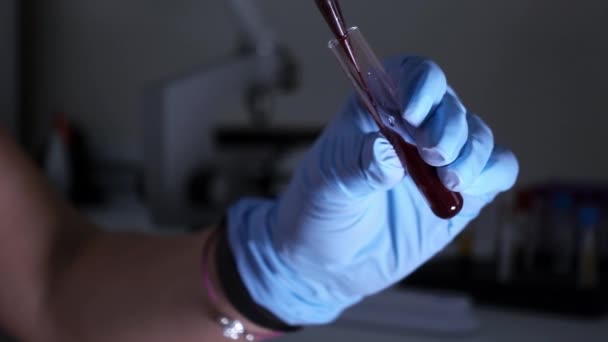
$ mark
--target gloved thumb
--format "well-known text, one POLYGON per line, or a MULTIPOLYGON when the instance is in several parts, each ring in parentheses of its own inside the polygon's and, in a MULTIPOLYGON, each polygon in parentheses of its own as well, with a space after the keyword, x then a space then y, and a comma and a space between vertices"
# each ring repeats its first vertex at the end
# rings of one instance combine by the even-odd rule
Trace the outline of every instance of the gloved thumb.
POLYGON ((405 172, 393 147, 385 137, 378 132, 372 132, 365 135, 360 158, 360 179, 352 182, 360 182, 359 186, 353 186, 353 188, 360 188, 362 192, 360 195, 365 195, 365 192, 376 192, 389 190, 396 186, 404 177, 405 172))
POLYGON ((302 196, 313 197, 327 205, 336 205, 341 208, 345 203, 351 206, 358 200, 363 199, 374 193, 386 191, 397 185, 405 177, 405 172, 393 147, 383 135, 377 131, 359 132, 355 133, 345 125, 338 122, 332 125, 310 151, 292 181, 294 190, 302 196))

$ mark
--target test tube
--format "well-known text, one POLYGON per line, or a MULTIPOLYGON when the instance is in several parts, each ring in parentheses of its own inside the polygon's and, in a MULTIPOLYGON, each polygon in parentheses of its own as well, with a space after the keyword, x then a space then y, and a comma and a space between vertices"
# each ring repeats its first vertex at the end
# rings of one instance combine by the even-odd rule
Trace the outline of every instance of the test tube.
POLYGON ((410 133, 410 128, 401 115, 401 104, 397 84, 385 70, 382 64, 370 48, 360 30, 355 26, 348 30, 346 35, 338 39, 334 39, 329 42, 329 47, 335 56, 354 87, 360 101, 379 127, 380 131, 393 146, 403 166, 422 193, 431 209, 439 218, 446 219, 452 218, 459 213, 463 205, 463 199, 460 193, 449 191, 439 180, 435 167, 428 165, 421 157, 410 133))

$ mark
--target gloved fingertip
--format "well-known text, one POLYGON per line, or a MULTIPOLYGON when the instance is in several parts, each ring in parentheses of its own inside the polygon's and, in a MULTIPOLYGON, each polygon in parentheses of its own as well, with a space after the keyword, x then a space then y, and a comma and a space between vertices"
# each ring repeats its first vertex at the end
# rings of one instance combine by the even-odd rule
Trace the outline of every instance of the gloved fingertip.
POLYGON ((447 164, 447 158, 444 153, 435 148, 430 148, 424 147, 420 149, 421 155, 425 162, 432 166, 438 167, 443 166, 447 164))
POLYGON ((387 139, 383 136, 379 135, 374 141, 373 146, 374 155, 376 160, 380 163, 388 167, 398 168, 402 167, 401 166, 399 159, 393 147, 387 139))
POLYGON ((515 184, 517 180, 519 172, 519 164, 516 157, 513 152, 501 146, 496 145, 491 157, 480 176, 476 178, 472 184, 465 189, 466 193, 471 195, 478 196, 486 195, 490 194, 494 195, 511 189, 515 184))
POLYGON ((440 177, 442 182, 447 189, 454 191, 461 191, 461 186, 463 183, 462 179, 456 172, 449 170, 444 172, 443 173, 440 177))
POLYGON ((392 187, 402 180, 404 176, 404 169, 393 147, 387 139, 378 133, 369 135, 366 150, 363 160, 368 160, 362 168, 368 183, 375 189, 387 189, 392 187))
POLYGON ((433 99, 425 95, 421 95, 417 98, 412 98, 405 104, 405 108, 403 114, 404 119, 414 127, 419 127, 423 123, 427 116, 430 112, 432 108, 434 103, 433 99))
POLYGON ((447 85, 447 81, 445 75, 441 69, 437 64, 430 60, 422 58, 423 59, 412 59, 402 65, 402 71, 400 75, 400 83, 403 88, 401 93, 402 97, 403 119, 415 127, 420 127, 433 110, 434 106, 439 104, 446 93, 447 85))
POLYGON ((506 191, 512 188, 515 184, 519 175, 520 169, 519 163, 518 159, 512 151, 505 148, 503 146, 497 145, 494 153, 501 156, 496 158, 502 159, 503 169, 504 178, 502 191, 506 191))

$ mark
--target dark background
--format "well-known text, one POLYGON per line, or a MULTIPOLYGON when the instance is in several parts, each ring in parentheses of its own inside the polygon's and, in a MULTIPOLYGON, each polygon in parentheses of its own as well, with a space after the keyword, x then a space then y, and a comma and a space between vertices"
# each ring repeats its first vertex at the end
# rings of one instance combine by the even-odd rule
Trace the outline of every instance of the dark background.
MULTIPOLYGON (((608 3, 600 0, 522 0, 500 1, 468 0, 449 1, 437 0, 347 0, 343 6, 351 25, 358 25, 381 56, 399 53, 424 54, 439 62, 467 106, 490 123, 499 141, 515 149, 522 166, 520 182, 526 183, 550 179, 607 180, 608 164, 603 140, 606 123, 605 103, 606 79, 608 75, 608 3)), ((27 78, 27 101, 21 112, 27 119, 30 138, 36 141, 43 139, 51 112, 62 111, 86 129, 96 156, 132 160, 141 160, 141 130, 140 99, 142 88, 148 82, 166 78, 216 61, 234 52, 236 38, 235 19, 224 1, 175 0, 131 0, 57 0, 53 1, 24 1, 27 35, 23 43, 28 53, 23 65, 27 78)), ((302 81, 297 92, 281 99, 274 118, 277 123, 323 124, 334 114, 351 88, 325 46, 330 35, 311 1, 258 0, 257 4, 278 36, 291 50, 301 68, 302 81)), ((11 84, 10 40, 0 39, 3 60, 9 57, 9 63, 0 63, 11 84)), ((3 36, 9 37, 12 28, 10 11, 0 10, 3 36)), ((4 75, 0 82, 3 101, 14 97, 4 75)), ((245 120, 241 113, 225 113, 226 121, 245 120)), ((16 1, 3 1, 1 6, 9 6, 16 1)))

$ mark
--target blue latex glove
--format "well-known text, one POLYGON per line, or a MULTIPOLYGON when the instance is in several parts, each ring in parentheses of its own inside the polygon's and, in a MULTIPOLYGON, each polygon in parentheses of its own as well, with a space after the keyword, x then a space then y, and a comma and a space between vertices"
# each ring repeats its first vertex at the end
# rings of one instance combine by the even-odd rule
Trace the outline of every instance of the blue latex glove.
POLYGON ((288 323, 295 325, 325 324, 337 318, 342 311, 367 296, 383 290, 401 280, 442 249, 498 194, 512 187, 518 174, 518 162, 511 152, 494 144, 492 130, 477 116, 468 112, 448 85, 441 69, 431 61, 418 57, 400 57, 386 62, 387 72, 399 77, 399 85, 403 92, 403 118, 414 127, 414 139, 424 159, 430 164, 440 167, 438 172, 443 183, 450 189, 461 192, 464 198, 464 208, 454 219, 442 220, 435 216, 411 179, 406 175, 392 147, 378 132, 378 128, 354 97, 327 127, 305 157, 286 190, 278 200, 243 199, 230 208, 228 215, 229 240, 244 282, 254 300, 288 323))

